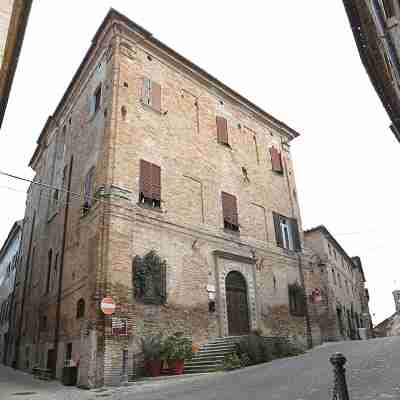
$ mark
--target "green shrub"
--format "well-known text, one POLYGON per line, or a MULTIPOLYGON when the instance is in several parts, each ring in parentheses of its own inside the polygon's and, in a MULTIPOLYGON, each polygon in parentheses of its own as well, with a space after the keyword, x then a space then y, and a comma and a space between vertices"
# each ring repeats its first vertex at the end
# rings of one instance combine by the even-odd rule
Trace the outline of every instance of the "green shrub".
POLYGON ((279 340, 274 343, 273 354, 275 359, 276 358, 281 358, 295 356, 303 353, 303 350, 301 349, 297 346, 289 341, 290 340, 282 339, 284 340, 279 340))
POLYGON ((270 361, 272 358, 272 350, 270 346, 264 341, 263 337, 258 335, 252 334, 242 338, 236 345, 236 353, 240 359, 245 354, 248 360, 248 365, 254 365, 270 361))
POLYGON ((222 367, 225 370, 232 370, 240 368, 242 368, 242 362, 239 356, 235 353, 230 353, 224 357, 222 367))
POLYGON ((163 346, 163 359, 176 360, 187 360, 191 359, 193 355, 192 348, 192 342, 189 338, 184 337, 182 332, 177 332, 172 335, 168 336, 164 341, 163 346))
POLYGON ((152 335, 141 338, 142 347, 144 358, 147 361, 159 360, 162 358, 163 346, 163 338, 161 333, 157 335, 152 335))

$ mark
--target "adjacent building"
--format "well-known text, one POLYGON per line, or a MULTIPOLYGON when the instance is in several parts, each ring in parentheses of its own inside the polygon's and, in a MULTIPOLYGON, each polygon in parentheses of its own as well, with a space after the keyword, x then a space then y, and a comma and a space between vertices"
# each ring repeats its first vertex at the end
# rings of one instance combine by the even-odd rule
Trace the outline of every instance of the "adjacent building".
POLYGON ((395 290, 393 293, 395 304, 395 313, 374 327, 374 332, 377 337, 396 336, 400 336, 400 290, 395 290))
POLYGON ((20 257, 20 245, 22 237, 22 221, 17 221, 13 226, 5 242, 0 250, 0 362, 4 364, 10 365, 14 356, 13 352, 14 348, 14 334, 13 330, 14 324, 14 297, 16 281, 16 275, 20 257))
MULTIPOLYGON (((140 365, 140 337, 148 334, 182 332, 199 345, 219 336, 242 335, 256 329, 267 335, 296 336, 311 344, 313 327, 308 317, 303 284, 310 257, 302 251, 304 243, 290 145, 299 134, 155 38, 152 34, 112 9, 100 27, 82 63, 58 106, 41 133, 30 164, 36 175, 28 193, 23 235, 21 272, 17 296, 16 364, 28 370, 37 364, 53 369, 59 378, 65 362, 79 366, 78 384, 89 387, 120 382, 125 375, 134 376, 140 365), (113 316, 104 316, 99 305, 106 295, 112 297, 117 308, 113 316)), ((354 312, 362 313, 355 300, 354 312)))
POLYGON ((370 328, 369 297, 365 284, 365 278, 360 257, 350 257, 343 248, 324 226, 318 226, 304 232, 305 245, 312 249, 314 256, 312 263, 313 268, 307 271, 306 282, 308 292, 312 299, 310 307, 310 313, 319 328, 322 342, 349 339, 355 339, 359 337, 359 328, 370 328))
POLYGON ((400 10, 400 3, 396 0, 343 0, 362 62, 379 97, 391 121, 391 129, 399 142, 400 140, 400 45, 400 32, 399 28, 400 10))
POLYGON ((0 129, 2 124, 17 65, 31 8, 32 0, 1 0, 0 3, 0 129))

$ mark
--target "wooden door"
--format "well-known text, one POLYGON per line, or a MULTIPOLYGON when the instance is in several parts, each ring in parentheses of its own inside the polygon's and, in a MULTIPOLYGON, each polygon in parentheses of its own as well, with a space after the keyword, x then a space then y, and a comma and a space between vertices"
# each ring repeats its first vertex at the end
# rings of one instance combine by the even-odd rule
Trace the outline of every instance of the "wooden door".
POLYGON ((249 315, 247 297, 247 291, 246 282, 241 273, 233 271, 229 273, 226 279, 226 297, 227 303, 228 329, 229 335, 245 335, 249 333, 249 315))

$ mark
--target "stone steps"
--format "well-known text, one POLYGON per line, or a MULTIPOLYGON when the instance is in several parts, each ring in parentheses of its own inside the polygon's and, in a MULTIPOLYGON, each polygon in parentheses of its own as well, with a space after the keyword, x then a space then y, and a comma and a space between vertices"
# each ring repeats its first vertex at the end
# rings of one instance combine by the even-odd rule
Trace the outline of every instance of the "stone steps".
POLYGON ((184 374, 189 374, 211 372, 217 371, 221 367, 224 357, 229 354, 234 350, 236 342, 240 340, 241 336, 236 336, 230 337, 219 338, 207 343, 200 347, 199 351, 197 351, 191 360, 185 363, 184 374))

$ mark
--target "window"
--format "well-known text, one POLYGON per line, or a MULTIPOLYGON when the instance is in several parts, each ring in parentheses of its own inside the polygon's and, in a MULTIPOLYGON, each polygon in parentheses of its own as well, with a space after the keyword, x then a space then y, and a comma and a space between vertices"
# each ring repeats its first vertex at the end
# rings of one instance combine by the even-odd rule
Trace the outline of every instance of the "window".
POLYGON ((59 255, 57 252, 55 259, 53 271, 52 284, 52 288, 54 288, 56 283, 57 272, 58 266, 58 259, 59 255))
POLYGON ((72 359, 72 343, 67 343, 66 348, 66 353, 65 360, 68 361, 72 359))
POLYGON ((140 160, 140 174, 139 203, 152 207, 157 208, 161 208, 161 168, 158 166, 144 160, 140 160))
POLYGON ((333 268, 332 269, 332 275, 334 284, 337 285, 337 281, 335 272, 333 268))
POLYGON ((136 300, 145 304, 151 304, 158 305, 165 304, 167 297, 166 282, 167 284, 167 263, 153 250, 152 250, 142 257, 136 255, 132 264, 132 276, 134 276, 134 284, 135 298, 136 300))
POLYGON ((342 288, 342 283, 341 276, 338 272, 338 277, 339 287, 342 288))
POLYGON ((272 168, 273 171, 281 174, 283 173, 283 169, 281 152, 276 148, 273 146, 271 147, 270 148, 270 156, 271 160, 272 168))
POLYGON ((238 215, 237 206, 237 202, 236 197, 232 195, 225 192, 221 192, 222 200, 222 206, 223 212, 224 228, 233 231, 239 231, 238 215))
POLYGON ((298 252, 301 251, 301 245, 300 240, 297 220, 292 218, 285 217, 274 212, 273 215, 275 231, 277 245, 282 248, 298 252))
POLYGON ((93 111, 95 115, 101 107, 102 86, 101 85, 101 83, 96 90, 94 94, 94 109, 93 111))
POLYGON ((217 139, 218 143, 228 146, 229 146, 228 133, 227 121, 226 118, 219 116, 216 117, 217 135, 217 139))
POLYGON ((94 172, 94 168, 92 167, 85 177, 84 188, 84 197, 83 212, 84 216, 88 212, 92 205, 93 197, 93 190, 94 172))
POLYGON ((40 321, 40 331, 43 331, 47 329, 47 316, 43 316, 40 321))
POLYGON ((48 254, 48 267, 46 283, 46 288, 45 293, 46 295, 49 291, 50 287, 51 267, 52 267, 52 250, 51 248, 48 254))
POLYGON ((77 304, 77 310, 76 317, 77 319, 82 318, 84 317, 85 313, 85 303, 84 299, 80 299, 77 304))
POLYGON ((59 190, 57 189, 55 189, 53 193, 52 202, 53 210, 56 206, 57 207, 58 202, 59 198, 59 190))
POLYGON ((143 78, 141 93, 141 99, 142 103, 150 106, 157 111, 161 112, 162 107, 161 106, 161 86, 157 83, 147 78, 143 78))
POLYGON ((295 284, 288 285, 289 299, 289 310, 291 315, 301 317, 305 315, 306 309, 306 296, 304 288, 297 283, 293 283, 295 284))
POLYGON ((331 246, 328 242, 328 250, 330 257, 332 255, 332 251, 331 246))
POLYGON ((393 0, 382 0, 382 4, 387 18, 391 18, 395 16, 395 11, 394 7, 393 0))

